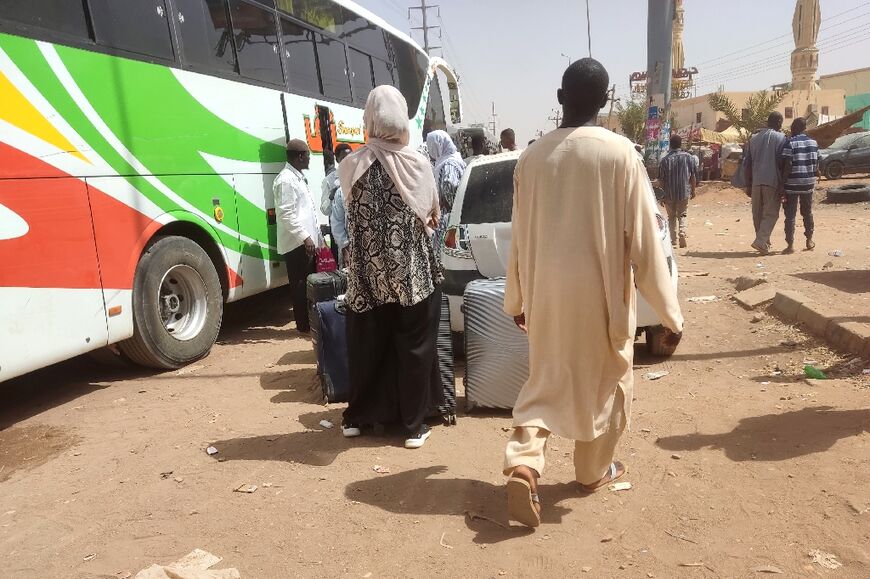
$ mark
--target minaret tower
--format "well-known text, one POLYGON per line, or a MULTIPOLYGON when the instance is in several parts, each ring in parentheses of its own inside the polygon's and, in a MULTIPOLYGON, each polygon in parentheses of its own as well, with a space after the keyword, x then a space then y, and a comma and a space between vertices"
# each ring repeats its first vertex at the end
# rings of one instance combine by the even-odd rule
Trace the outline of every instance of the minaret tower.
POLYGON ((795 49, 792 53, 791 63, 792 77, 792 90, 814 91, 819 89, 817 78, 819 51, 816 46, 821 19, 819 0, 797 0, 793 21, 793 31, 795 43, 795 49))

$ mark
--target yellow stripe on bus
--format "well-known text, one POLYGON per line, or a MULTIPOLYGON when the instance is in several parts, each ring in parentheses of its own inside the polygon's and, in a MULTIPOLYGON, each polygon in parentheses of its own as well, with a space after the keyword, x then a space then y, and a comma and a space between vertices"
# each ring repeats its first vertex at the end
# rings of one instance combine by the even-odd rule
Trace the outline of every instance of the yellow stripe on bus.
POLYGON ((89 163, 91 162, 71 144, 50 122, 43 114, 39 112, 2 72, 0 72, 0 102, 4 103, 0 110, 0 119, 5 121, 42 140, 89 163))

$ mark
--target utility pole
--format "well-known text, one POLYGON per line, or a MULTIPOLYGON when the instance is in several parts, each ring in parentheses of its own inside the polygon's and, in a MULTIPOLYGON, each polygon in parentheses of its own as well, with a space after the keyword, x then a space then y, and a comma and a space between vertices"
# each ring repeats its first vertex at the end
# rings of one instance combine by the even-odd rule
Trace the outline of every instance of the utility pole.
POLYGON ((613 112, 613 108, 616 100, 615 95, 616 85, 614 84, 609 92, 610 92, 610 104, 609 108, 607 126, 608 130, 611 130, 611 121, 613 112))
POLYGON ((646 154, 645 156, 647 167, 652 170, 653 176, 657 176, 661 147, 659 143, 667 136, 663 130, 667 125, 670 113, 671 83, 672 75, 673 23, 675 15, 675 0, 648 0, 648 37, 647 90, 646 94, 648 110, 646 154))
POLYGON ((553 112, 555 114, 547 119, 554 122, 557 129, 560 127, 562 120, 562 111, 558 109, 554 109, 553 112))
POLYGON ((498 115, 496 113, 495 104, 496 103, 492 102, 492 110, 490 126, 492 134, 497 137, 497 119, 498 115))
POLYGON ((410 7, 408 10, 408 18, 411 19, 411 11, 416 10, 420 11, 422 18, 422 26, 416 27, 412 27, 412 30, 423 30, 424 49, 427 54, 431 54, 431 50, 437 49, 441 49, 441 46, 431 46, 429 42, 429 31, 435 29, 439 29, 439 40, 440 38, 440 26, 428 26, 428 16, 429 10, 436 9, 439 17, 440 17, 440 5, 427 5, 426 0, 421 0, 421 6, 410 7))

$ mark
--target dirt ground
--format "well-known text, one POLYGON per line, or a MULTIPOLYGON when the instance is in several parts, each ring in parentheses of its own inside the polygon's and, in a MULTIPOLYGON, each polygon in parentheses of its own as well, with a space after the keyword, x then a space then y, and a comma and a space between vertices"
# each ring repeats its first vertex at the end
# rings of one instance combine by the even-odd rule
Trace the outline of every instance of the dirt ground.
POLYGON ((861 374, 870 363, 851 360, 769 315, 759 321, 730 300, 735 276, 767 274, 771 282, 843 306, 845 316, 867 317, 870 294, 870 205, 817 205, 818 248, 812 253, 760 258, 749 250, 752 225, 747 200, 739 191, 708 184, 690 210, 690 248, 680 251, 681 293, 688 325, 679 352, 666 363, 646 358, 639 343, 632 431, 621 440, 617 456, 627 464, 631 490, 580 496, 572 483, 571 442, 553 439, 541 488, 545 523, 535 532, 508 525, 500 469, 511 418, 501 413, 462 414, 456 427, 437 427, 423 450, 405 451, 397 434, 348 441, 319 425, 324 418, 339 424, 342 405, 320 405, 312 347, 290 329, 287 301, 281 291, 230 307, 221 339, 208 358, 180 371, 160 374, 129 368, 106 368, 83 357, 4 384, 0 426, 0 576, 19 578, 119 578, 156 563, 169 563, 198 547, 218 555, 245 578, 406 577, 755 577, 778 572, 789 577, 870 578, 870 377, 861 374), (801 375, 805 362, 829 371, 832 380, 807 382, 801 375), (828 570, 809 555, 817 550, 834 556, 843 567, 828 570), (663 369, 671 373, 658 381, 644 380, 645 373, 663 369), (689 303, 688 298, 714 295, 722 299, 711 303, 689 303), (259 485, 252 495, 233 491, 244 483, 259 485), (388 475, 373 472, 374 464, 389 467, 388 475), (210 444, 220 451, 213 458, 205 452, 210 444))

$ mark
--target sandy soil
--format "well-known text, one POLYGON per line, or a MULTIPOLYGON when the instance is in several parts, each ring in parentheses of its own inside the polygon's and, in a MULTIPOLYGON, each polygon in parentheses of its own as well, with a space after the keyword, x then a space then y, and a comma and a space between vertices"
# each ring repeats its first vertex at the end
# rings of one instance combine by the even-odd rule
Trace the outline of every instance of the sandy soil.
POLYGON ((571 442, 555 438, 541 487, 545 523, 535 532, 507 525, 500 467, 510 419, 503 413, 461 415, 457 427, 438 427, 423 450, 407 452, 396 434, 345 441, 337 431, 320 428, 322 418, 338 423, 342 407, 320 405, 311 345, 290 330, 285 296, 277 292, 231 307, 219 344, 208 358, 182 371, 160 374, 135 369, 102 367, 86 359, 74 360, 2 385, 5 401, 0 413, 0 576, 19 578, 118 578, 157 562, 168 563, 198 547, 217 554, 248 578, 321 577, 751 577, 777 570, 790 577, 869 577, 870 561, 870 377, 861 374, 870 363, 853 362, 769 315, 759 322, 728 299, 736 276, 766 273, 772 283, 793 287, 867 315, 870 205, 818 206, 818 249, 813 253, 759 258, 749 251, 751 220, 746 198, 719 185, 706 187, 690 210, 690 249, 681 251, 682 293, 687 321, 685 339, 676 356, 665 362, 645 358, 639 343, 634 424, 617 451, 628 467, 632 490, 580 496, 572 483, 571 442), (800 370, 808 360, 831 373, 833 380, 806 382, 800 370), (808 556, 814 549, 835 555, 843 567, 829 571, 808 556), (709 304, 688 303, 687 298, 710 295, 724 298, 709 304), (671 374, 653 383, 642 376, 662 368, 671 374), (252 495, 234 492, 244 482, 260 486, 252 495), (388 466, 390 474, 375 474, 373 465, 388 466), (205 453, 209 444, 220 450, 214 458, 205 453), (845 252, 840 259, 826 255, 835 248, 845 252))

